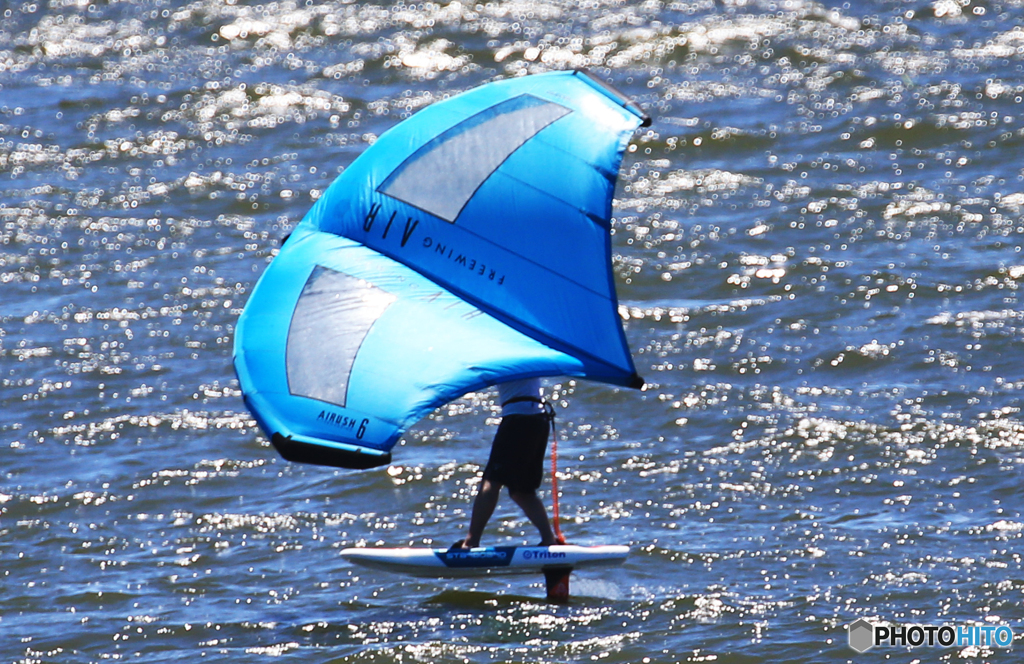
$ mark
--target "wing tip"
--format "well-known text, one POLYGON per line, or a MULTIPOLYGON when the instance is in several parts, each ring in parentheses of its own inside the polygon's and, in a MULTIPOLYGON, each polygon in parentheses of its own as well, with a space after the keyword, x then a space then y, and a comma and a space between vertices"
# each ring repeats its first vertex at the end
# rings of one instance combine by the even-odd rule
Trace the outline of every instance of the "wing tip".
POLYGON ((582 68, 573 69, 573 73, 581 77, 613 99, 636 116, 640 118, 641 122, 640 127, 648 127, 652 125, 652 120, 634 100, 607 82, 599 78, 591 72, 582 68))
POLYGON ((629 387, 635 389, 643 389, 645 386, 645 380, 638 374, 633 374, 629 387))
POLYGON ((356 449, 349 450, 336 448, 295 439, 291 436, 285 436, 279 433, 274 433, 271 437, 271 441, 275 448, 285 460, 298 463, 304 463, 342 468, 363 470, 389 464, 392 458, 390 452, 380 452, 356 449))

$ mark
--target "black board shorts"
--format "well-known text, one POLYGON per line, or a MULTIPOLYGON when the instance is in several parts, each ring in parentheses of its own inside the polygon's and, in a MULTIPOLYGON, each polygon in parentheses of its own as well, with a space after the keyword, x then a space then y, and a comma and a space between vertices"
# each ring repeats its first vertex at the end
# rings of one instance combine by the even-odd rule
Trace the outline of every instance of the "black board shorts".
POLYGON ((542 483, 543 467, 549 431, 549 419, 544 413, 535 415, 508 415, 503 417, 494 438, 489 459, 483 474, 483 478, 506 486, 512 491, 536 491, 542 483))

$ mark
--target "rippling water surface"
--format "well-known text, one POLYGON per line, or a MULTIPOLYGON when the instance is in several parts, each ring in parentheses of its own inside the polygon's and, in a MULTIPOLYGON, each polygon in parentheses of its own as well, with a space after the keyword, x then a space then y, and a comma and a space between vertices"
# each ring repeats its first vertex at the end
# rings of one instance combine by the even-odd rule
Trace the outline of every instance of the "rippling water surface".
MULTIPOLYGON (((846 646, 846 625, 859 617, 903 623, 1007 624, 1024 636, 1022 537, 1024 196, 1024 4, 1016 0, 881 1, 828 4, 802 0, 504 2, 462 3, 8 0, 0 5, 0 653, 3 662, 193 661, 444 662, 654 662, 1015 661, 1015 648, 880 648, 858 656, 846 646), (539 579, 425 582, 363 571, 340 559, 339 548, 362 544, 448 544, 461 535, 497 413, 490 393, 471 394, 410 430, 389 468, 352 472, 288 464, 277 457, 244 408, 230 362, 236 317, 280 241, 339 172, 390 126, 436 100, 498 78, 585 66, 638 100, 654 119, 628 153, 614 211, 614 266, 628 338, 648 387, 643 393, 558 380, 564 528, 574 542, 630 542, 634 554, 619 572, 575 576, 569 606, 547 605, 539 579)), ((486 533, 490 542, 524 542, 535 534, 506 500, 486 533)))

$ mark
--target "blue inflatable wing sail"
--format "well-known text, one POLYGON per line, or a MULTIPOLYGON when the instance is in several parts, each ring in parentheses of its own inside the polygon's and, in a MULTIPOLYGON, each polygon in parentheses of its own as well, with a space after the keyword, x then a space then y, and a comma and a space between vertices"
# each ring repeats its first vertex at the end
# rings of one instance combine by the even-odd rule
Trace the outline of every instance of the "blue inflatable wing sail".
POLYGON ((619 165, 634 130, 648 120, 631 101, 582 72, 559 72, 491 83, 426 108, 385 133, 344 171, 311 209, 258 282, 239 320, 235 340, 235 365, 247 405, 285 459, 360 469, 390 463, 390 450, 406 428, 438 406, 475 389, 515 378, 552 375, 580 376, 623 386, 642 387, 624 338, 609 261, 611 206, 619 165))

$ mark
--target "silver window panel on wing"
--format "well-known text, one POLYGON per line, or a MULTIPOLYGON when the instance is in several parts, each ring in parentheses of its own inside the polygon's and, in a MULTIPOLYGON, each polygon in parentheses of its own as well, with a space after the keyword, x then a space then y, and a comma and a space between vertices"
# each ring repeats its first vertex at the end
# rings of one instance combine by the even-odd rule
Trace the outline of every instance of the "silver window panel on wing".
POLYGON ((373 325, 397 297, 361 279, 321 266, 316 266, 307 281, 295 307, 289 329, 286 354, 286 367, 289 390, 291 394, 328 402, 342 407, 346 406, 347 392, 353 364, 363 341, 373 325))
POLYGON ((528 95, 520 95, 493 106, 452 127, 427 143, 405 160, 378 189, 382 193, 453 223, 478 189, 497 168, 524 143, 550 124, 571 112, 568 108, 528 95))

